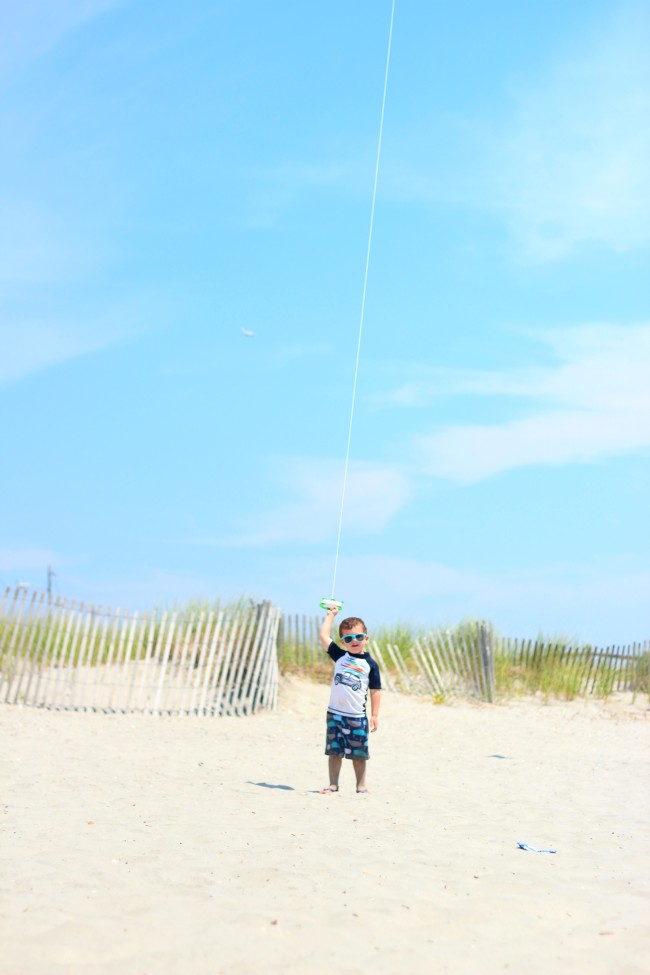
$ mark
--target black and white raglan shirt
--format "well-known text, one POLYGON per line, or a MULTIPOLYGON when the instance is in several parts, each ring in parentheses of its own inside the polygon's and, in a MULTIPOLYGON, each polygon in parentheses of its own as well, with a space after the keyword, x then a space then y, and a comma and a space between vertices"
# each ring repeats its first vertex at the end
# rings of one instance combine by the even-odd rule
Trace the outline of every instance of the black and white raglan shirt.
POLYGON ((365 714, 365 706, 368 690, 381 690, 380 670, 377 663, 368 653, 352 654, 342 649, 332 641, 326 653, 335 661, 334 673, 331 688, 328 710, 336 714, 347 716, 360 716, 365 714))

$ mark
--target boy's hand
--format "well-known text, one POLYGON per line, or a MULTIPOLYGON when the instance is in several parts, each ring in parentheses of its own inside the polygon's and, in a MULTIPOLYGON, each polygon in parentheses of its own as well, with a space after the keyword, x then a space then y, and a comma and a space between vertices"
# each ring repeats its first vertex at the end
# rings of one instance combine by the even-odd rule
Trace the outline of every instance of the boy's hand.
POLYGON ((332 619, 337 615, 339 611, 339 607, 332 607, 327 610, 327 615, 331 617, 332 619))
POLYGON ((378 718, 371 715, 369 723, 370 732, 375 732, 378 728, 378 718))

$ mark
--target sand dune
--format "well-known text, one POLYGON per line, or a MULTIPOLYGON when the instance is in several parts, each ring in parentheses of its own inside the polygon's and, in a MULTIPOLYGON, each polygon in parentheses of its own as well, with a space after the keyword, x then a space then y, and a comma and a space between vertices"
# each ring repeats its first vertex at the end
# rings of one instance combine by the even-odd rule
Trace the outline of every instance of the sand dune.
POLYGON ((326 687, 288 678, 283 682, 278 712, 245 718, 194 719, 64 713, 7 707, 0 709, 3 740, 1 975, 248 975, 258 972, 302 975, 380 973, 553 973, 557 975, 646 975, 650 970, 648 701, 597 703, 433 706, 430 702, 384 693, 380 731, 372 737, 368 796, 355 795, 352 770, 345 766, 340 795, 323 797, 316 790, 327 782, 323 748, 326 687), (557 854, 534 854, 517 849, 517 841, 557 849, 557 854))

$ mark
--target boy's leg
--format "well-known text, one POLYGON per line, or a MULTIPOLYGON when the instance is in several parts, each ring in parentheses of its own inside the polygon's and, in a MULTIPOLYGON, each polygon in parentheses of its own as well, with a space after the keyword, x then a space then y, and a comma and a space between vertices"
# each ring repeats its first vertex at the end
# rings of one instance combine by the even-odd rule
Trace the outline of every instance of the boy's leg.
POLYGON ((339 777, 342 764, 342 758, 346 743, 342 736, 342 718, 327 710, 327 730, 325 751, 328 756, 329 778, 329 785, 320 792, 329 793, 338 792, 339 777))
POLYGON ((328 755, 329 773, 329 781, 330 787, 338 789, 339 779, 342 763, 342 757, 339 755, 328 755))
POLYGON ((353 765, 356 777, 356 786, 357 792, 366 790, 366 769, 367 763, 366 759, 361 759, 355 758, 353 761, 353 765))

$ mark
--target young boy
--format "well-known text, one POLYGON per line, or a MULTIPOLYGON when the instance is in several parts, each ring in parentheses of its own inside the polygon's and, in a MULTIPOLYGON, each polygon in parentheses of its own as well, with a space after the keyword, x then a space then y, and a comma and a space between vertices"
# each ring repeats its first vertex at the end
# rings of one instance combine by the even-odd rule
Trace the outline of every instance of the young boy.
POLYGON ((341 649, 331 638, 332 623, 339 610, 329 609, 319 632, 321 644, 335 663, 327 715, 327 732, 325 753, 329 758, 329 786, 321 790, 323 794, 339 792, 339 777, 343 757, 352 760, 356 777, 356 793, 366 793, 366 763, 369 758, 368 743, 368 720, 365 707, 369 689, 371 702, 370 732, 377 731, 381 691, 380 673, 377 663, 366 651, 368 638, 366 625, 360 618, 352 617, 342 620, 339 629, 340 638, 346 649, 341 649))

